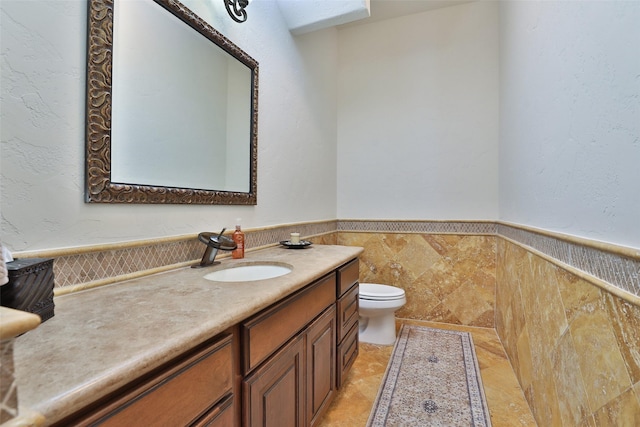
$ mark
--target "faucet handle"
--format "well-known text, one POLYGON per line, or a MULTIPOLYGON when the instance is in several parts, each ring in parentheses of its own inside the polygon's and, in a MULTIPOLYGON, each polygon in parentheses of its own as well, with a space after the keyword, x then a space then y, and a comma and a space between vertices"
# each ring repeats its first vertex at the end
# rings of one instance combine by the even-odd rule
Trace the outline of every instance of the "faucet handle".
POLYGON ((219 261, 215 261, 215 258, 219 249, 230 251, 236 249, 237 245, 232 239, 223 235, 225 228, 223 228, 221 232, 217 234, 208 232, 202 232, 198 234, 198 239, 207 246, 203 255, 202 259, 199 264, 192 265, 192 268, 198 268, 212 265, 219 264, 219 261))
POLYGON ((215 233, 205 232, 199 233, 198 237, 201 242, 206 244, 206 245, 215 249, 220 249, 230 251, 236 249, 237 245, 232 239, 223 235, 225 229, 223 228, 221 232, 217 234, 215 233))
POLYGON ((215 236, 210 239, 215 245, 217 245, 218 249, 229 251, 235 250, 237 247, 237 243, 230 238, 226 236, 215 236))

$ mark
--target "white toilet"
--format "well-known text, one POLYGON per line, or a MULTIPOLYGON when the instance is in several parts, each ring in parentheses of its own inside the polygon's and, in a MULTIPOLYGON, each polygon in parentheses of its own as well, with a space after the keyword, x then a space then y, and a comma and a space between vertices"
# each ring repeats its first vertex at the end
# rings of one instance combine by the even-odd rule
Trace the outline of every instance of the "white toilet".
POLYGON ((362 342, 387 345, 394 344, 396 338, 395 317, 394 313, 406 303, 405 291, 399 288, 387 285, 364 283, 359 283, 359 340, 362 342))

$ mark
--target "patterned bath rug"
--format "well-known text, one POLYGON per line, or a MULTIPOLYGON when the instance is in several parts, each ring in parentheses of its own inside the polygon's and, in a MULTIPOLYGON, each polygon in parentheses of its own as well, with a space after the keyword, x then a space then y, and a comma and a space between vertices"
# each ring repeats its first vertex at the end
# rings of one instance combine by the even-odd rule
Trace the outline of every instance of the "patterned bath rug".
POLYGON ((444 330, 412 325, 403 325, 398 337, 379 391, 367 424, 368 427, 415 426, 441 426, 490 427, 491 423, 471 335, 466 332, 444 330))

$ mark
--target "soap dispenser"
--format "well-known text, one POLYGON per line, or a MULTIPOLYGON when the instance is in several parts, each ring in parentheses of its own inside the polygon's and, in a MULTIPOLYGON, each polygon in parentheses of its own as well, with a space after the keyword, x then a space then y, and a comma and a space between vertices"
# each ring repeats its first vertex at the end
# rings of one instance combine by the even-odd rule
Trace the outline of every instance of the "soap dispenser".
POLYGON ((244 233, 241 229, 241 225, 240 224, 241 220, 239 217, 236 222, 236 226, 235 230, 232 235, 232 240, 236 243, 237 247, 236 249, 232 251, 232 259, 239 259, 244 258, 244 247, 245 237, 244 233))

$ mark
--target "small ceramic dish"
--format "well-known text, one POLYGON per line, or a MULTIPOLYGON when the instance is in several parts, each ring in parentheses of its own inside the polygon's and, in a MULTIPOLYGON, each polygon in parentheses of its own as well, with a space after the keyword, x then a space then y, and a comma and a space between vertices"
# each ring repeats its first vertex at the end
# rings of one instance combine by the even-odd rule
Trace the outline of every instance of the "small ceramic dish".
POLYGON ((311 242, 304 240, 300 240, 299 243, 294 243, 289 240, 285 240, 278 242, 282 245, 290 249, 302 249, 312 244, 311 242))

